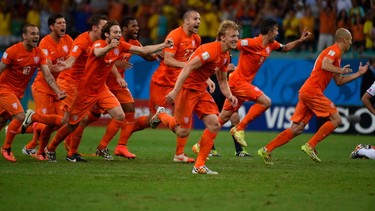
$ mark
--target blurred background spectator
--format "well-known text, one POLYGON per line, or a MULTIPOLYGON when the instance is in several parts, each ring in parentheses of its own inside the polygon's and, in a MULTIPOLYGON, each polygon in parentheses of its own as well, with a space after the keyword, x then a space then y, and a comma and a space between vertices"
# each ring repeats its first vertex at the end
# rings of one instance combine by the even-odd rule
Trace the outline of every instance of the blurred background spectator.
POLYGON ((14 43, 19 41, 22 26, 26 23, 31 23, 39 26, 42 37, 48 33, 47 19, 53 13, 61 13, 66 16, 68 32, 73 38, 78 34, 88 29, 87 20, 94 14, 105 14, 111 19, 119 20, 125 16, 135 16, 138 20, 140 28, 139 38, 145 45, 163 41, 167 33, 182 23, 182 14, 189 9, 196 9, 201 15, 201 25, 199 30, 203 43, 211 41, 215 39, 217 27, 221 20, 229 19, 237 21, 242 27, 240 37, 250 37, 259 36, 258 25, 263 18, 274 18, 279 24, 279 32, 278 41, 284 43, 299 36, 304 27, 313 33, 312 39, 301 46, 300 55, 314 56, 326 46, 333 42, 333 34, 336 29, 341 27, 349 29, 353 35, 353 56, 367 56, 375 54, 374 49, 375 30, 373 16, 375 9, 375 0, 240 0, 236 1, 226 0, 107 0, 0 0, 0 46, 2 50, 14 43))

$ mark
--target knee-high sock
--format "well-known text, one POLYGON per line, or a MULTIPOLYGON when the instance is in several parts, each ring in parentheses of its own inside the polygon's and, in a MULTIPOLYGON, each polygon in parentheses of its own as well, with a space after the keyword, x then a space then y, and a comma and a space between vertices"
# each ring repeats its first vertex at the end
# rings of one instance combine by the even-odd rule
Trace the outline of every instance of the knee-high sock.
POLYGON ((267 107, 265 107, 262 105, 258 104, 254 104, 249 110, 245 117, 244 118, 237 126, 237 130, 244 130, 251 121, 252 121, 257 117, 261 115, 261 114, 267 110, 267 107))
POLYGON ((108 125, 106 130, 105 134, 102 139, 98 146, 98 150, 103 149, 107 147, 109 143, 113 138, 116 134, 119 129, 123 123, 125 121, 120 121, 113 119, 112 119, 108 125))
POLYGON ((38 150, 38 154, 42 154, 44 152, 44 148, 47 146, 50 139, 52 133, 55 129, 55 127, 54 126, 44 125, 40 132, 40 145, 38 150))
POLYGON ((159 115, 159 119, 161 120, 163 124, 167 126, 170 130, 175 131, 176 121, 175 123, 175 118, 171 116, 170 116, 166 113, 160 113, 159 115))
POLYGON ((176 144, 176 151, 175 155, 179 155, 184 153, 184 149, 186 145, 188 138, 189 137, 180 138, 182 137, 177 137, 176 144))
POLYGON ((148 117, 146 116, 142 116, 140 117, 136 119, 135 118, 135 123, 133 128, 133 132, 145 129, 146 128, 150 127, 149 120, 148 122, 148 117))
POLYGON ((39 122, 48 125, 52 126, 56 126, 60 127, 62 126, 62 122, 61 121, 63 117, 60 116, 55 114, 49 114, 45 115, 37 113, 34 113, 31 118, 33 122, 39 122))
POLYGON ((78 152, 78 148, 80 144, 82 137, 85 126, 83 126, 79 125, 76 129, 71 135, 70 147, 69 149, 68 156, 72 156, 74 154, 78 152))
POLYGON ((27 150, 28 149, 36 148, 39 144, 40 135, 41 131, 43 128, 44 127, 43 124, 36 122, 34 124, 33 122, 33 127, 28 127, 28 129, 31 128, 33 129, 33 135, 32 139, 26 146, 27 150))
POLYGON ((64 125, 59 129, 53 138, 51 142, 48 146, 48 151, 56 151, 57 146, 70 134, 73 132, 68 129, 67 125, 64 125))
POLYGON ((22 124, 23 123, 15 118, 9 123, 6 135, 5 140, 3 147, 5 149, 11 148, 12 143, 22 124))
POLYGON ((118 145, 124 145, 126 146, 131 135, 133 131, 134 125, 135 123, 134 112, 130 112, 132 113, 125 113, 125 122, 121 125, 121 129, 120 136, 118 141, 118 145))
POLYGON ((287 143, 293 138, 294 138, 294 136, 290 128, 288 128, 280 133, 270 142, 266 145, 266 149, 270 152, 274 150, 274 149, 287 143))
POLYGON ((214 139, 216 138, 217 134, 212 132, 207 129, 205 129, 201 138, 200 150, 199 152, 194 166, 196 167, 200 167, 204 165, 207 158, 214 143, 214 139))
POLYGON ((308 145, 309 143, 310 147, 315 148, 316 145, 326 137, 331 134, 336 127, 335 127, 331 121, 327 121, 322 125, 316 133, 308 142, 308 145))

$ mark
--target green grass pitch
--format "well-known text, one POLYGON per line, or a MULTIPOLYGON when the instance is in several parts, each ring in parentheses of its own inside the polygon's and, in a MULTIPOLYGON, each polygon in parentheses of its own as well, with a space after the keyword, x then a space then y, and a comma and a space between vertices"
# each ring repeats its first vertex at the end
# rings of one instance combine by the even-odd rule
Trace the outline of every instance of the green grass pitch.
MULTIPOLYGON (((17 136, 12 148, 17 159, 16 163, 7 162, 4 158, 0 157, 0 210, 194 210, 332 210, 375 210, 375 160, 350 160, 349 155, 357 143, 366 143, 375 144, 373 136, 331 135, 317 146, 322 163, 318 164, 313 162, 300 150, 300 146, 310 138, 313 134, 303 134, 282 147, 275 150, 272 155, 275 165, 267 167, 255 152, 274 137, 277 133, 246 132, 246 138, 249 145, 247 149, 255 157, 251 158, 240 158, 234 156, 233 142, 228 131, 221 131, 214 143, 222 157, 213 157, 205 164, 211 169, 219 172, 219 175, 192 175, 192 165, 172 162, 175 149, 175 135, 169 131, 161 129, 155 130, 149 129, 133 134, 129 143, 129 149, 138 156, 134 161, 118 157, 113 161, 105 161, 101 157, 87 156, 88 163, 71 163, 65 160, 66 153, 62 143, 57 149, 57 163, 38 161, 21 153, 21 149, 31 138, 30 134, 17 136)), ((95 153, 96 147, 104 133, 105 128, 89 127, 85 131, 79 152, 84 154, 95 153)), ((192 157, 191 147, 199 138, 203 131, 192 131, 185 152, 192 157)), ((117 135, 109 147, 112 154, 117 141, 117 135)), ((1 131, 0 139, 4 141, 4 131, 1 131)))

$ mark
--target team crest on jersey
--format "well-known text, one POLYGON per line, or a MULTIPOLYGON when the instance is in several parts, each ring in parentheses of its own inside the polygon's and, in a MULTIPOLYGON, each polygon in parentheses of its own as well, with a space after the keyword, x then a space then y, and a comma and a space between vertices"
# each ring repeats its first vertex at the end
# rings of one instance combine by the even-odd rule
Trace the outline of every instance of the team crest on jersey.
POLYGON ((6 59, 8 55, 5 51, 3 54, 3 58, 6 59))
POLYGON ((69 50, 67 45, 64 45, 63 48, 64 52, 67 53, 68 53, 68 49, 69 50))
POLYGON ((95 43, 94 47, 98 47, 102 45, 99 43, 95 43))
POLYGON ((42 108, 42 112, 44 115, 47 114, 47 108, 42 108))
POLYGON ((223 65, 227 62, 227 58, 226 57, 223 61, 223 65))
POLYGON ((48 55, 48 50, 46 49, 42 49, 42 50, 47 57, 48 55))
POLYGON ((270 52, 270 48, 268 46, 266 49, 267 54, 271 53, 270 52))
POLYGON ((335 51, 331 50, 327 53, 331 56, 333 56, 337 53, 335 51))
POLYGON ((244 40, 246 39, 242 40, 241 41, 241 46, 248 46, 248 40, 244 40))
POLYGON ((193 41, 192 39, 192 46, 195 47, 195 43, 196 44, 194 39, 193 41))
POLYGON ((13 103, 12 106, 15 110, 16 109, 18 108, 18 103, 13 103))
POLYGON ((203 53, 202 52, 202 56, 203 60, 206 60, 210 58, 210 56, 208 52, 207 51, 203 53))
POLYGON ((75 45, 72 50, 72 52, 76 52, 78 50, 78 46, 76 45, 75 45))
POLYGON ((73 121, 75 121, 79 118, 78 117, 77 115, 73 115, 72 117, 73 121))
POLYGON ((191 118, 188 117, 184 117, 184 123, 187 124, 189 123, 189 119, 191 118))
POLYGON ((41 59, 37 56, 36 55, 33 59, 35 64, 38 64, 40 60, 41 59))

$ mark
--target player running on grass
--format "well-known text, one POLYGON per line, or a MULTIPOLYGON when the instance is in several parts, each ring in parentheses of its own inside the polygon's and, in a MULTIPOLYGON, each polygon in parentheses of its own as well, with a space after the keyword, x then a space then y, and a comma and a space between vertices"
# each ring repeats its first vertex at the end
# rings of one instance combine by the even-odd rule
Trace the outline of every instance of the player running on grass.
POLYGON ((232 127, 230 131, 239 144, 246 148, 247 144, 244 137, 244 131, 248 124, 267 110, 271 105, 271 99, 266 95, 257 87, 251 84, 252 82, 263 63, 273 50, 287 52, 293 49, 305 40, 311 35, 311 32, 303 31, 301 37, 297 40, 290 42, 285 45, 280 44, 275 39, 279 33, 278 30, 278 25, 276 21, 272 19, 265 19, 260 24, 260 36, 253 38, 248 38, 242 39, 237 42, 237 49, 240 50, 238 65, 233 73, 229 77, 229 85, 232 93, 239 101, 237 105, 233 106, 229 100, 226 100, 219 116, 221 125, 228 121, 234 112, 237 112, 245 101, 253 101, 255 104, 251 106, 245 117, 234 127, 232 127))
MULTIPOLYGON (((153 114, 155 114, 158 106, 168 106, 165 97, 173 88, 178 75, 191 54, 201 43, 201 37, 197 34, 200 23, 200 16, 198 12, 190 10, 184 14, 183 18, 184 22, 183 25, 172 31, 167 35, 167 39, 172 39, 174 43, 173 47, 164 49, 164 58, 160 63, 160 65, 153 75, 151 80, 150 91, 150 101, 149 105, 150 111, 150 116, 143 116, 136 119, 134 124, 130 124, 126 129, 126 133, 120 138, 119 143, 122 148, 126 147, 127 141, 132 133, 150 127, 149 120, 153 114)), ((183 152, 187 141, 187 137, 178 137, 175 155, 172 161, 179 162, 194 162, 194 158, 190 158, 183 152)), ((108 145, 108 143, 101 143, 98 147, 104 147, 108 145)), ((156 123, 153 127, 157 127, 156 123)), ((105 136, 103 140, 105 140, 105 136)))
MULTIPOLYGON (((60 143, 77 128, 79 122, 84 118, 87 113, 95 105, 99 106, 102 109, 110 114, 114 120, 122 123, 125 119, 125 115, 117 98, 111 93, 106 85, 106 80, 111 71, 114 66, 114 62, 118 59, 122 52, 128 52, 138 54, 147 54, 158 51, 164 48, 173 46, 173 42, 167 39, 164 43, 142 47, 131 45, 120 40, 121 34, 121 30, 117 21, 108 21, 104 27, 102 28, 101 39, 95 42, 88 56, 87 62, 85 70, 86 76, 80 84, 76 97, 71 108, 68 124, 61 127, 45 150, 50 162, 56 162, 56 149, 59 143, 60 143)), ((31 124, 33 122, 27 122, 27 124, 31 124)))
MULTIPOLYGON (((125 70, 131 66, 129 62, 131 55, 130 53, 123 53, 115 63, 116 67, 115 74, 111 74, 108 76, 106 84, 110 90, 116 97, 118 99, 125 114, 125 121, 121 123, 112 119, 108 125, 105 134, 102 139, 97 148, 96 153, 99 156, 103 156, 107 160, 113 160, 113 157, 111 156, 107 147, 109 143, 113 138, 121 127, 125 128, 126 131, 119 137, 118 144, 114 151, 115 155, 133 159, 137 156, 128 150, 127 143, 132 130, 136 121, 134 117, 135 113, 134 100, 130 91, 125 85, 123 87, 118 83, 125 83, 124 78, 125 70)), ((133 17, 124 17, 121 22, 122 35, 121 40, 133 45, 142 47, 142 44, 138 40, 139 25, 137 20, 133 17)), ((153 61, 162 57, 161 53, 157 54, 139 55, 144 59, 148 61, 153 61)))
POLYGON ((47 64, 47 60, 45 55, 37 45, 40 37, 39 30, 35 25, 28 24, 23 27, 22 36, 24 40, 8 48, 3 55, 0 65, 0 130, 4 127, 7 121, 11 119, 10 123, 7 130, 4 144, 1 149, 2 154, 7 161, 16 162, 16 159, 11 150, 11 145, 25 118, 25 114, 20 101, 23 96, 28 83, 31 79, 35 71, 40 67, 40 69, 48 86, 52 89, 57 96, 58 99, 62 99, 65 97, 65 93, 59 89, 52 74, 51 74, 47 64))
POLYGON ((217 41, 204 44, 197 48, 183 68, 179 76, 173 89, 166 97, 167 102, 171 103, 175 102, 174 118, 168 115, 163 107, 159 107, 156 113, 151 120, 152 124, 156 122, 161 121, 170 129, 180 137, 186 137, 190 134, 193 111, 197 114, 199 118, 203 121, 206 127, 200 141, 200 150, 192 171, 193 174, 218 174, 218 172, 208 169, 205 165, 206 160, 214 143, 214 141, 220 129, 220 124, 218 118, 219 111, 212 97, 206 89, 206 82, 212 74, 216 73, 221 91, 226 98, 236 107, 237 102, 237 98, 233 96, 229 88, 227 78, 227 69, 230 59, 229 51, 236 48, 236 44, 238 40, 239 32, 239 27, 234 21, 225 20, 220 25, 218 30, 217 41))
POLYGON ((363 75, 368 70, 369 62, 363 66, 361 62, 357 72, 349 75, 342 75, 352 72, 350 65, 340 66, 342 54, 349 49, 352 43, 352 35, 347 29, 339 28, 335 34, 335 43, 322 51, 316 60, 310 76, 305 82, 299 91, 299 100, 296 106, 295 112, 291 118, 293 122, 290 128, 285 130, 265 146, 258 150, 258 154, 266 164, 273 164, 271 157, 271 153, 274 149, 287 143, 296 136, 300 135, 314 114, 320 118, 326 118, 329 120, 324 123, 307 143, 301 146, 301 150, 307 154, 313 161, 320 163, 321 161, 317 154, 315 149, 317 144, 334 131, 341 123, 341 118, 336 107, 331 100, 324 96, 324 92, 332 78, 338 86, 345 84, 363 75))

